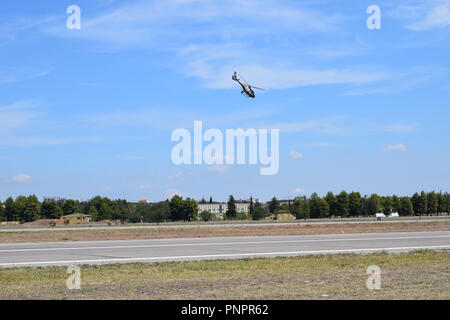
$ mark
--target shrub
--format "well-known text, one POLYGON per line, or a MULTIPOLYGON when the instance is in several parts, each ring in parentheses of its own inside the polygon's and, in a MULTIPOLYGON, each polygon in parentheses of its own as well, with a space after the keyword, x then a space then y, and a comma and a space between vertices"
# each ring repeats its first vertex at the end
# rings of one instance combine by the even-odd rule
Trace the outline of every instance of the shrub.
POLYGON ((209 211, 202 211, 199 216, 201 220, 206 221, 204 222, 211 221, 213 218, 213 214, 209 211))

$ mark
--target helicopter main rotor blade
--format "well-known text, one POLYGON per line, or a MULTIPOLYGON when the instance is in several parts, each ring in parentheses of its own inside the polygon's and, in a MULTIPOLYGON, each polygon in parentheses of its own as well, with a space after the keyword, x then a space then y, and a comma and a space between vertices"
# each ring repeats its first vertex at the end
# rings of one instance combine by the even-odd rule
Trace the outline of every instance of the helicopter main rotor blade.
POLYGON ((240 75, 238 76, 248 85, 249 85, 247 81, 240 75))
POLYGON ((251 86, 252 89, 256 89, 265 91, 265 89, 251 86))

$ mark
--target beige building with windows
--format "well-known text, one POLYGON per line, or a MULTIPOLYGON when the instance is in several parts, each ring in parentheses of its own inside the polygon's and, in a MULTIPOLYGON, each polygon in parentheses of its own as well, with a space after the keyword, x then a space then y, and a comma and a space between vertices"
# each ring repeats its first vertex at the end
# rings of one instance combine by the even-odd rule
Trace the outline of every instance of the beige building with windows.
MULTIPOLYGON (((211 212, 218 220, 223 220, 226 213, 228 209, 228 204, 226 203, 219 203, 216 202, 212 203, 199 203, 198 205, 199 211, 197 212, 207 211, 211 212)), ((236 211, 239 213, 249 214, 250 210, 250 202, 248 201, 236 201, 235 203, 236 207, 236 211)))

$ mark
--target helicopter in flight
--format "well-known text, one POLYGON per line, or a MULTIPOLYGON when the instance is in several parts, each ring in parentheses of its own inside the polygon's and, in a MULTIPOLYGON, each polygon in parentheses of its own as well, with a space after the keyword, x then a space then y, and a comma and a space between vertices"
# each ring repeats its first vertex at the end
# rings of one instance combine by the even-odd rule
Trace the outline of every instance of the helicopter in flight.
POLYGON ((256 87, 253 87, 250 85, 239 75, 242 79, 242 81, 237 77, 237 73, 235 71, 231 79, 237 82, 241 85, 243 90, 242 89, 241 94, 246 95, 251 98, 255 98, 255 93, 252 89, 252 88, 260 90, 264 90, 264 89, 256 87))

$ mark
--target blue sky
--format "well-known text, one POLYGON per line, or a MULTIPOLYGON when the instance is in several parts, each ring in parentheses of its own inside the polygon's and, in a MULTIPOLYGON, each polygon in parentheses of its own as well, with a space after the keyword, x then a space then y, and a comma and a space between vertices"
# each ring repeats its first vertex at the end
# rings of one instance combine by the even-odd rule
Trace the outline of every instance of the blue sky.
POLYGON ((181 0, 133 1, 96 0, 46 1, 3 0, 0 6, 0 200, 22 194, 88 199, 98 194, 114 198, 161 200, 176 193, 196 198, 213 196, 217 200, 226 200, 230 193, 239 198, 258 197, 265 200, 273 196, 283 198, 342 190, 370 193, 407 195, 422 189, 448 191, 450 186, 450 142, 448 126, 450 115, 450 1, 283 1, 267 0, 231 1, 181 0), (192 129, 194 120, 202 120, 204 128, 280 128, 280 170, 276 176, 261 176, 257 165, 210 166, 175 166, 171 161, 171 132, 178 128, 192 129), (253 84, 268 89, 253 99, 244 98, 230 76, 235 69, 253 84), (68 30, 66 8, 74 3, 81 8, 81 30, 68 30), (381 30, 368 30, 366 8, 373 3, 381 8, 381 30))

